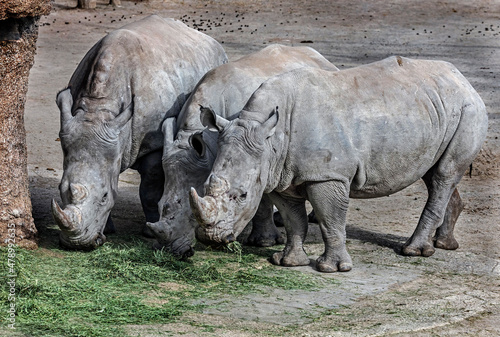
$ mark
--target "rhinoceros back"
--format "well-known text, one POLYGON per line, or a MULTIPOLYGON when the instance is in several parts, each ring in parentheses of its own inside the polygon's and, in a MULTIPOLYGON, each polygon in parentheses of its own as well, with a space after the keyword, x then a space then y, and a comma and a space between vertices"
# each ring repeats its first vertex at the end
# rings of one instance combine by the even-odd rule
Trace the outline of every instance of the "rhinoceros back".
POLYGON ((197 130, 203 129, 199 116, 199 105, 209 107, 222 117, 229 119, 236 118, 252 94, 263 82, 272 77, 289 71, 304 67, 311 67, 334 71, 338 71, 337 67, 331 63, 318 52, 310 47, 293 47, 277 44, 272 44, 258 51, 242 57, 235 61, 220 66, 208 72, 197 86, 183 108, 177 122, 178 129, 197 130))
POLYGON ((131 166, 140 157, 163 146, 163 137, 161 131, 161 123, 165 118, 178 115, 186 99, 197 83, 208 70, 227 62, 227 56, 218 42, 206 35, 188 27, 181 22, 152 15, 112 32, 99 41, 86 55, 77 68, 70 81, 74 102, 72 110, 74 111, 83 105, 88 113, 103 114, 102 119, 115 117, 133 102, 134 112, 129 139, 123 139, 122 171, 131 166))

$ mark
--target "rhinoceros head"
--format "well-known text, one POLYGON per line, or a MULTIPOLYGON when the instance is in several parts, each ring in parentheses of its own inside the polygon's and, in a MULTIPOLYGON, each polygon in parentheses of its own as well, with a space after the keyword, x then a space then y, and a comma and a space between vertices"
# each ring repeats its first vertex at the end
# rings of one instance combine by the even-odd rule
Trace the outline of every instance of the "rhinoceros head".
POLYGON ((196 221, 192 215, 189 203, 189 187, 194 186, 199 190, 203 190, 203 185, 209 174, 215 158, 209 147, 215 146, 218 137, 211 132, 201 132, 197 130, 181 130, 176 133, 175 141, 173 138, 175 125, 175 119, 168 118, 163 125, 163 132, 165 136, 164 151, 162 162, 165 175, 164 193, 159 203, 160 220, 155 223, 146 223, 153 232, 158 242, 156 247, 167 250, 177 256, 188 257, 193 254, 192 244, 194 240, 194 232, 196 225, 196 221), (214 146, 208 146, 206 141, 212 142, 214 146))
POLYGON ((230 121, 214 114, 210 109, 202 108, 202 123, 207 126, 210 130, 219 131, 218 152, 210 175, 205 184, 205 197, 200 197, 196 189, 191 187, 189 199, 192 211, 199 225, 195 232, 198 239, 204 243, 217 245, 230 243, 235 240, 255 214, 267 183, 270 166, 271 147, 267 143, 267 139, 273 135, 278 121, 277 111, 273 111, 268 119, 263 123, 241 119, 230 121))
POLYGON ((60 137, 64 158, 63 166, 64 172, 59 188, 62 201, 62 208, 52 199, 52 213, 55 221, 61 229, 60 243, 67 248, 78 249, 92 249, 100 245, 105 241, 104 228, 115 200, 119 175, 121 166, 121 154, 122 132, 133 114, 131 105, 123 110, 115 117, 110 111, 89 111, 84 103, 73 109, 73 99, 69 88, 57 94, 57 103, 61 113, 61 124, 60 137))

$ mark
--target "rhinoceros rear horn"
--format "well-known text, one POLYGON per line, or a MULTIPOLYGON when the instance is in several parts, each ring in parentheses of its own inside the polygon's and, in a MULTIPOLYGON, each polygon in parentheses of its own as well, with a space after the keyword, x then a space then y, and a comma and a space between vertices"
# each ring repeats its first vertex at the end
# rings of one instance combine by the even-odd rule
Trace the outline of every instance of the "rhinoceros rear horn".
POLYGON ((217 217, 217 209, 215 201, 212 197, 208 197, 200 198, 194 188, 191 188, 189 198, 192 211, 199 224, 202 226, 206 226, 214 223, 217 217))
POLYGON ((86 187, 84 185, 75 183, 71 183, 70 185, 71 197, 71 202, 75 204, 80 202, 86 199, 88 195, 88 191, 86 187))
POLYGON ((68 121, 73 117, 71 111, 71 110, 73 103, 73 99, 70 88, 61 91, 57 94, 56 99, 56 103, 58 107, 60 110, 60 115, 61 125, 62 125, 68 121))
POLYGON ((211 195, 212 196, 219 196, 229 190, 229 183, 224 178, 220 178, 216 175, 215 174, 211 174, 209 178, 209 183, 207 187, 207 194, 211 195))

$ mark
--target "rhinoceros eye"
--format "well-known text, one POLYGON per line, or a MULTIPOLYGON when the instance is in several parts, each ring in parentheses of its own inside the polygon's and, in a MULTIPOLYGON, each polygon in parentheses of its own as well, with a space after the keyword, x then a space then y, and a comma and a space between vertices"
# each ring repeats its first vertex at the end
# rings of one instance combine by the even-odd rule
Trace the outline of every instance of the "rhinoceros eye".
POLYGON ((241 204, 246 202, 247 194, 246 192, 239 194, 237 198, 235 198, 237 203, 240 203, 241 204))
POLYGON ((103 196, 101 200, 102 203, 105 203, 107 201, 108 197, 108 193, 106 192, 103 196))

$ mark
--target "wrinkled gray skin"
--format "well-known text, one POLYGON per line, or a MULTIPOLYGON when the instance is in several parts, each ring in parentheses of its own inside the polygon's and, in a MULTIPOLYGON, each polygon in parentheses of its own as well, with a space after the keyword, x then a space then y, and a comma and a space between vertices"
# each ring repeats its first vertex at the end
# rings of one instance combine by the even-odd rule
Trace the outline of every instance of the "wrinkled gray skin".
POLYGON ((487 116, 483 102, 477 93, 454 66, 446 62, 413 60, 399 57, 391 57, 382 61, 338 72, 327 72, 315 69, 302 69, 278 76, 264 83, 253 95, 237 120, 226 121, 206 108, 201 117, 209 127, 220 132, 217 157, 206 186, 206 196, 201 199, 193 188, 189 199, 200 226, 195 231, 198 237, 219 242, 238 235, 255 212, 262 194, 267 193, 284 218, 288 241, 283 251, 273 255, 272 262, 284 266, 308 265, 310 261, 302 247, 307 231, 307 216, 304 203, 308 199, 315 210, 325 245, 325 251, 317 260, 317 269, 322 272, 349 271, 353 265, 346 248, 345 222, 349 198, 372 198, 390 195, 422 178, 428 189, 428 199, 415 231, 403 247, 402 254, 428 256, 434 254, 433 235, 436 230, 436 247, 454 250, 453 226, 462 206, 455 188, 480 149, 487 132, 487 116))
MULTIPOLYGON (((228 119, 235 119, 254 91, 266 80, 273 76, 302 67, 314 67, 334 71, 339 70, 315 50, 308 47, 289 47, 281 45, 271 45, 259 51, 246 56, 236 61, 217 67, 206 74, 185 104, 177 120, 167 120, 164 124, 165 130, 178 129, 176 138, 165 138, 163 165, 165 180, 164 194, 159 203, 160 221, 148 224, 155 234, 158 241, 157 248, 163 248, 181 256, 191 254, 191 246, 194 239, 194 229, 196 225, 189 204, 189 187, 194 186, 200 193, 203 189, 203 184, 208 177, 216 156, 217 134, 212 132, 205 132, 200 120, 200 105, 212 107, 221 116, 228 119)), ((273 205, 266 196, 260 205, 259 210, 253 220, 253 229, 246 243, 261 246, 270 246, 283 241, 272 220, 273 205)), ((172 134, 171 130, 166 134, 172 134)))
POLYGON ((134 168, 141 174, 140 197, 147 221, 157 221, 159 217, 157 204, 162 195, 164 179, 161 162, 163 144, 162 123, 166 118, 178 115, 186 99, 202 76, 211 69, 226 62, 227 58, 223 49, 215 40, 172 19, 164 19, 153 15, 112 32, 99 41, 85 56, 71 78, 68 87, 57 95, 57 104, 61 113, 61 125, 60 136, 64 157, 64 172, 60 186, 62 207, 52 200, 52 211, 55 221, 61 229, 60 242, 62 246, 75 249, 93 249, 105 241, 104 229, 113 231, 110 213, 116 198, 119 173, 128 168, 134 168))

